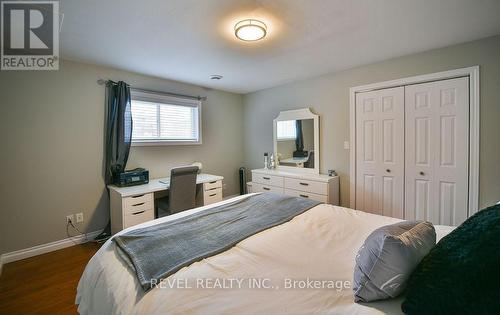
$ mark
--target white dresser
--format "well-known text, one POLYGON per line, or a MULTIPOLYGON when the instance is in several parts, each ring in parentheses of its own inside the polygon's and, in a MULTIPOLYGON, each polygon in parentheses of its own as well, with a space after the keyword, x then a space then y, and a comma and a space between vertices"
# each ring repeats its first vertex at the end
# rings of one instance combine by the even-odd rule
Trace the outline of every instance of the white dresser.
POLYGON ((289 172, 281 170, 265 169, 256 169, 252 171, 251 192, 271 192, 284 194, 292 196, 307 198, 335 205, 339 205, 339 176, 330 176, 319 174, 303 174, 296 172, 289 172))

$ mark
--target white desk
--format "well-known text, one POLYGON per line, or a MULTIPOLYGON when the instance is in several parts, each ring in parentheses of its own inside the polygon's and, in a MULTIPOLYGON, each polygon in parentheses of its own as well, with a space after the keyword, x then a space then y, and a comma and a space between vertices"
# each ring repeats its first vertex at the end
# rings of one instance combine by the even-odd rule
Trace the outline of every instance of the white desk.
MULTIPOLYGON (((168 190, 170 187, 170 177, 165 178, 151 179, 148 184, 126 187, 119 187, 112 185, 108 186, 110 193, 110 205, 111 229, 113 234, 131 226, 145 222, 154 219, 154 193, 168 190)), ((197 203, 201 205, 206 205, 217 202, 222 201, 222 185, 223 177, 209 174, 199 174, 197 177, 197 203)))
POLYGON ((304 163, 308 161, 309 157, 291 157, 293 158, 289 158, 281 160, 280 159, 280 164, 293 164, 299 167, 303 167, 304 163))

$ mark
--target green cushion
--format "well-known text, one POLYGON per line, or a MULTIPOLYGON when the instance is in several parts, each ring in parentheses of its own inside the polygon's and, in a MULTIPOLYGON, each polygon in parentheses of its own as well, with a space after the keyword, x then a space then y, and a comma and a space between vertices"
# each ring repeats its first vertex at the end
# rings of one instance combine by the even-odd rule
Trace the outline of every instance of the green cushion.
POLYGON ((500 291, 499 287, 500 279, 500 204, 481 211, 468 219, 461 225, 441 240, 420 263, 412 274, 408 282, 406 298, 402 305, 403 312, 408 315, 461 314, 500 314, 500 291))

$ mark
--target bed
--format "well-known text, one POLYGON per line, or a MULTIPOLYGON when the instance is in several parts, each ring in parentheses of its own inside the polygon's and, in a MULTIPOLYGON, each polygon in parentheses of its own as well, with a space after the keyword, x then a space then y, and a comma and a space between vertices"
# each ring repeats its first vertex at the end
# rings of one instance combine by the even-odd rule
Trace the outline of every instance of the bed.
MULTIPOLYGON (((402 298, 363 304, 354 303, 351 285, 354 267, 355 255, 367 236, 376 228, 402 220, 325 204, 320 204, 284 223, 249 237, 228 250, 185 267, 169 277, 161 285, 146 292, 142 289, 133 271, 121 259, 114 243, 109 239, 89 262, 79 282, 76 299, 79 313, 85 314, 319 314, 402 314, 400 307, 402 298), (319 279, 313 286, 308 285, 319 279)), ((172 220, 248 197, 244 195, 208 206, 194 209, 152 221, 124 230, 118 234, 172 220)), ((453 230, 451 226, 435 226, 438 240, 453 230)))

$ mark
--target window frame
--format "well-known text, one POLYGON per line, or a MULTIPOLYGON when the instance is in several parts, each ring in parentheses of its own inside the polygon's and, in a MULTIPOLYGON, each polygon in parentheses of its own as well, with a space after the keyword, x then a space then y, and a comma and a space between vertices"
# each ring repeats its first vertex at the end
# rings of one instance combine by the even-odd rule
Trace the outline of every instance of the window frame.
POLYGON ((196 108, 198 113, 198 140, 165 140, 159 139, 145 140, 141 139, 137 140, 132 139, 131 146, 160 146, 183 145, 202 145, 202 101, 195 98, 187 98, 170 95, 165 93, 149 91, 137 89, 131 89, 131 102, 135 100, 139 101, 155 103, 159 103, 196 108))
MULTIPOLYGON (((283 137, 279 138, 277 134, 276 139, 276 141, 280 142, 283 141, 296 141, 297 137, 297 135, 296 135, 292 137, 283 137)), ((287 120, 290 121, 297 121, 295 120, 287 120)), ((295 126, 295 130, 296 132, 296 128, 295 126)), ((285 122, 284 120, 283 122, 285 122)))

